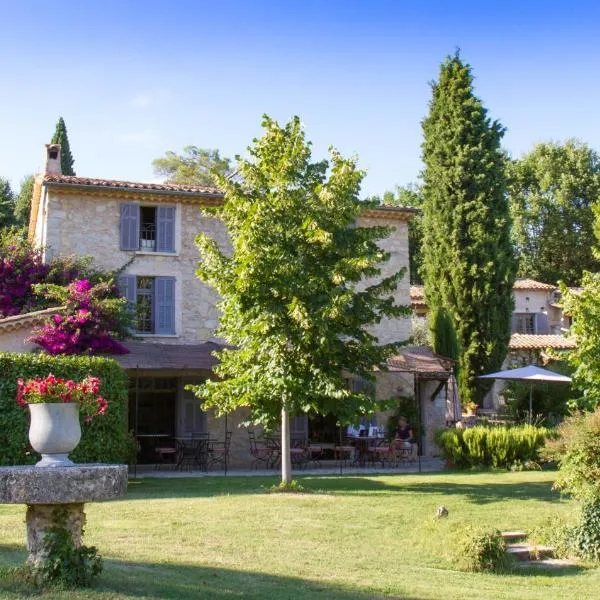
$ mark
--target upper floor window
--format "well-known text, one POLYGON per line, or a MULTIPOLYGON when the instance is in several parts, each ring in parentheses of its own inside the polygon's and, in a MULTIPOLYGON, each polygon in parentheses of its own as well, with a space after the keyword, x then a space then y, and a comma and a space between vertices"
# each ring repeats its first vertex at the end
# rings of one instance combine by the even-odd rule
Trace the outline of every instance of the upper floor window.
POLYGON ((129 304, 135 312, 135 332, 139 334, 175 335, 175 277, 158 277, 123 275, 118 278, 118 284, 122 294, 128 300, 129 304))
POLYGON ((175 206, 147 206, 136 203, 123 203, 120 208, 120 249, 125 250, 174 253, 175 249, 175 206))
POLYGON ((547 313, 513 313, 512 320, 512 333, 516 333, 534 335, 545 335, 549 334, 549 326, 547 313))

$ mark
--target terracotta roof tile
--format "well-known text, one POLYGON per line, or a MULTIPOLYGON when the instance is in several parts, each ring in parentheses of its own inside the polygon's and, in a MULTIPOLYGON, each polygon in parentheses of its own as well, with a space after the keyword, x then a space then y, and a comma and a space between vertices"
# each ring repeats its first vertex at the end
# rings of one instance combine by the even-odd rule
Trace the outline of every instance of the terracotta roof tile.
POLYGON ((516 280, 514 284, 513 289, 518 290, 542 290, 551 291, 557 289, 557 286, 537 281, 532 279, 526 278, 521 278, 516 280))
POLYGON ((430 348, 422 346, 402 348, 398 354, 388 359, 387 364, 390 371, 415 373, 433 378, 446 378, 450 375, 453 363, 451 359, 435 354, 430 348))
POLYGON ((157 369, 174 370, 211 370, 218 362, 217 358, 212 353, 224 347, 214 342, 208 342, 196 344, 162 344, 143 341, 131 340, 123 343, 130 350, 129 354, 111 356, 125 369, 153 370, 157 369))
POLYGON ((223 195, 219 188, 212 186, 199 186, 175 184, 134 182, 71 176, 48 174, 43 177, 43 182, 47 184, 53 184, 62 186, 85 187, 96 187, 137 191, 150 191, 183 194, 216 195, 221 196, 223 195))
POLYGON ((510 339, 509 350, 535 350, 539 349, 544 350, 549 348, 552 349, 563 350, 575 348, 576 345, 574 340, 560 335, 538 335, 516 334, 512 334, 510 339))

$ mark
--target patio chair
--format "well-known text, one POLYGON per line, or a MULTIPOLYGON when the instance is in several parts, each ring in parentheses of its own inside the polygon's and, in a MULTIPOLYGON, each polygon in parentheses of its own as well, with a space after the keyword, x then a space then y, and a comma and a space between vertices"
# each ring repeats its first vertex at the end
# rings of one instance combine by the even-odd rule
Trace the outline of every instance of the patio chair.
POLYGON ((385 467, 387 462, 390 466, 394 459, 394 454, 390 442, 384 439, 383 438, 368 448, 368 456, 369 462, 374 465, 379 462, 383 468, 385 467))
POLYGON ((318 443, 313 443, 309 442, 308 445, 309 461, 317 468, 321 466, 321 461, 324 455, 324 449, 322 445, 318 443))
POLYGON ((292 466, 302 468, 310 461, 311 457, 308 441, 305 439, 293 439, 291 441, 290 454, 292 466))
POLYGON ((206 470, 206 440, 199 438, 198 439, 180 440, 176 440, 177 460, 177 468, 180 470, 191 467, 197 467, 202 470, 206 470))
POLYGON ((416 445, 406 441, 398 439, 393 439, 390 444, 390 459, 396 467, 416 460, 415 455, 415 451, 416 445))
POLYGON ((176 445, 173 440, 167 439, 165 443, 155 447, 154 450, 157 459, 156 468, 157 470, 166 465, 177 467, 177 450, 176 445))
POLYGON ((250 450, 253 460, 251 464, 251 468, 258 468, 258 465, 262 463, 267 469, 271 466, 273 461, 275 448, 263 440, 257 440, 255 433, 256 432, 248 430, 249 438, 250 450))
POLYGON ((207 469, 215 465, 221 466, 227 473, 229 457, 229 449, 232 435, 232 431, 226 431, 224 440, 209 440, 207 446, 207 469))
POLYGON ((344 465, 348 462, 355 463, 356 446, 347 441, 345 443, 338 445, 334 446, 334 458, 337 460, 342 460, 344 465))

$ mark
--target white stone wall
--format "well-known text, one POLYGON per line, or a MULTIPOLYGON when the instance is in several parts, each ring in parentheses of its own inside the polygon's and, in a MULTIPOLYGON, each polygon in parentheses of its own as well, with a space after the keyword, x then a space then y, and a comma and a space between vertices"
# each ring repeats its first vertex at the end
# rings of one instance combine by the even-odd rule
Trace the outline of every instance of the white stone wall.
POLYGON ((13 352, 22 353, 31 351, 31 350, 36 347, 34 344, 24 341, 32 335, 33 327, 26 327, 13 330, 0 330, 0 352, 13 352))
MULTIPOLYGON (((380 246, 391 254, 390 260, 382 265, 382 277, 390 276, 405 266, 406 270, 405 277, 399 282, 394 296, 397 304, 410 306, 410 282, 408 269, 409 265, 408 250, 408 225, 406 221, 368 217, 361 217, 357 223, 362 227, 379 226, 383 225, 392 227, 393 231, 389 237, 380 241, 380 246)), ((411 334, 411 320, 409 316, 401 319, 384 319, 377 325, 370 330, 377 336, 381 344, 403 341, 409 338, 411 334)), ((368 280, 365 285, 369 284, 368 280)))
POLYGON ((47 235, 48 257, 55 254, 93 255, 95 265, 102 269, 111 270, 120 268, 133 258, 133 262, 124 270, 126 274, 153 276, 174 276, 176 280, 176 336, 146 336, 157 342, 174 343, 193 343, 213 339, 213 332, 217 325, 218 313, 216 308, 217 296, 213 290, 198 280, 195 274, 199 259, 199 254, 194 241, 200 230, 211 234, 225 251, 230 247, 224 226, 220 221, 201 215, 199 206, 191 204, 177 204, 175 233, 176 237, 176 254, 122 251, 119 247, 119 223, 121 202, 118 198, 69 194, 60 194, 51 190, 47 218, 47 235))

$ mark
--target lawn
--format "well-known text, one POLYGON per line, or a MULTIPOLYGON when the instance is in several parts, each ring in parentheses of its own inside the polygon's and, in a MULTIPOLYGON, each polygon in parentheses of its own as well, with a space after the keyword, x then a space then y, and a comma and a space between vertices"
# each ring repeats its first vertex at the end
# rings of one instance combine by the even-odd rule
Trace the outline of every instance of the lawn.
MULTIPOLYGON (((222 599, 227 598, 361 600, 376 598, 436 599, 584 599, 599 598, 600 569, 584 569, 546 575, 528 573, 508 575, 469 574, 451 570, 452 532, 469 523, 504 529, 530 529, 557 516, 569 517, 574 506, 551 491, 553 473, 544 472, 520 473, 493 473, 326 477, 303 477, 302 483, 316 492, 309 495, 268 495, 263 492, 276 478, 243 477, 184 479, 145 479, 130 482, 127 500, 88 506, 87 543, 98 547, 105 559, 105 570, 94 589, 77 592, 47 592, 34 597, 44 599, 222 599), (438 523, 433 519, 436 507, 442 504, 449 508, 449 519, 438 523)), ((17 565, 24 561, 24 507, 0 505, 0 569, 17 565)), ((16 587, 11 578, 0 578, 0 599, 27 598, 25 589, 16 587)))

